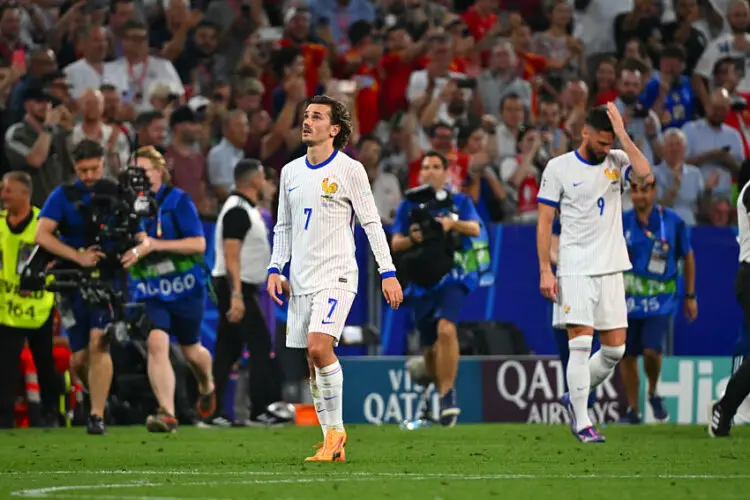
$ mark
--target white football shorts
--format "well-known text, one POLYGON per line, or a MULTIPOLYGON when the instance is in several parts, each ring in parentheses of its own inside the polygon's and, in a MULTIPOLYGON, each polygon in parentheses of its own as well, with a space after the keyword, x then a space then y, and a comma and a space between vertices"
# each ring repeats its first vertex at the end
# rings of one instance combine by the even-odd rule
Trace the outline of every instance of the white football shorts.
POLYGON ((579 325, 591 327, 598 331, 606 331, 628 327, 624 281, 622 272, 598 276, 568 276, 558 277, 558 297, 553 309, 553 327, 565 329, 567 325, 579 325))
POLYGON ((317 332, 329 335, 338 343, 356 295, 348 290, 338 289, 325 289, 314 293, 302 295, 294 295, 290 298, 287 319, 287 325, 286 346, 290 348, 306 349, 308 344, 308 334, 317 332))

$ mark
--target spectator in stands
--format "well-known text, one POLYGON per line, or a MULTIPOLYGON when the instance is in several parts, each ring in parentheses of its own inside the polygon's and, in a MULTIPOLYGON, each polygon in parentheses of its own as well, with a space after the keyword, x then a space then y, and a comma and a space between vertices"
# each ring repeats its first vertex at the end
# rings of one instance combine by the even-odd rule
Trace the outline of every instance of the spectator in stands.
POLYGON ((388 119, 400 110, 407 109, 406 92, 411 74, 418 69, 417 59, 424 52, 429 34, 424 35, 419 41, 414 42, 403 24, 396 24, 386 30, 386 51, 380 62, 380 75, 382 88, 380 96, 381 100, 381 110, 382 118, 388 119))
POLYGON ((310 13, 306 9, 298 8, 292 8, 285 14, 285 26, 284 37, 280 42, 283 47, 298 47, 305 62, 305 73, 307 96, 312 97, 315 93, 321 81, 320 74, 324 71, 329 72, 329 68, 324 69, 328 64, 329 48, 320 44, 310 42, 310 13))
POLYGON ((109 40, 108 47, 109 47, 107 60, 113 60, 122 57, 125 53, 124 43, 126 23, 130 20, 134 18, 135 10, 135 5, 133 0, 112 0, 110 7, 110 13, 108 17, 108 36, 109 40))
POLYGON ((233 176, 234 169, 237 163, 244 158, 243 148, 246 143, 249 132, 249 126, 247 116, 243 111, 235 110, 227 114, 223 124, 223 137, 220 143, 211 149, 207 158, 208 168, 208 179, 213 192, 219 203, 224 203, 234 185, 233 176))
POLYGON ((491 114, 499 118, 501 113, 501 102, 506 95, 513 94, 519 96, 526 110, 531 111, 532 93, 531 84, 519 77, 516 71, 517 65, 517 58, 512 46, 507 40, 500 40, 491 49, 488 68, 477 77, 477 88, 482 108, 482 112, 491 114))
POLYGON ((543 148, 543 142, 539 133, 534 127, 527 125, 519 128, 517 143, 517 151, 516 155, 504 159, 499 167, 500 178, 510 189, 510 197, 516 201, 514 220, 520 222, 532 222, 536 220, 538 207, 536 196, 539 190, 540 175, 549 157, 542 154, 543 148))
POLYGON ((715 227, 725 227, 729 225, 733 222, 732 212, 734 212, 731 202, 728 198, 723 197, 712 198, 708 211, 707 223, 715 227))
POLYGON ((21 49, 28 50, 28 48, 21 39, 21 14, 19 5, 14 3, 8 2, 0 6, 0 67, 7 67, 11 65, 14 51, 21 49))
POLYGON ((88 89, 98 89, 103 81, 104 61, 106 56, 107 42, 105 30, 101 26, 93 25, 87 25, 80 34, 79 45, 83 57, 72 62, 63 69, 71 89, 71 95, 77 99, 88 89))
POLYGON ((613 101, 617 98, 618 94, 617 89, 617 65, 618 61, 613 57, 608 57, 601 60, 595 70, 594 79, 591 88, 591 93, 590 97, 591 101, 590 105, 595 106, 604 105, 608 102, 613 101))
POLYGON ((513 156, 516 154, 517 150, 516 146, 519 132, 524 121, 525 113, 522 100, 517 94, 509 93, 500 101, 500 123, 497 128, 495 138, 497 145, 497 150, 500 157, 513 156))
POLYGON ((180 188, 188 194, 201 214, 211 214, 215 211, 209 202, 207 194, 208 175, 205 156, 195 148, 200 134, 200 126, 195 113, 189 106, 183 106, 176 109, 170 116, 171 142, 167 147, 165 153, 165 161, 173 186, 180 188))
POLYGON ((40 86, 29 86, 24 89, 23 100, 26 113, 24 119, 8 128, 5 135, 5 154, 10 170, 19 170, 33 173, 32 204, 38 207, 42 206, 50 193, 58 186, 67 181, 71 173, 71 160, 67 156, 66 140, 71 130, 65 127, 73 125, 62 119, 63 112, 60 106, 52 109, 49 97, 40 86))
POLYGON ((330 26, 337 52, 342 55, 347 52, 353 47, 348 36, 348 28, 359 21, 366 21, 371 23, 375 21, 375 8, 369 0, 317 0, 311 3, 314 25, 325 24, 330 26))
POLYGON ((703 202, 710 198, 712 189, 717 185, 719 179, 718 172, 714 172, 705 183, 699 168, 684 161, 687 149, 687 139, 683 131, 675 128, 665 132, 663 139, 663 161, 658 165, 654 167, 654 172, 659 203, 674 210, 689 227, 695 225, 699 214, 704 207, 703 202))
POLYGON ((133 103, 137 111, 147 111, 153 108, 150 102, 152 86, 158 82, 164 82, 170 84, 174 93, 180 96, 184 95, 184 89, 178 74, 170 61, 162 58, 149 55, 148 38, 148 31, 146 25, 138 21, 129 20, 122 27, 124 56, 104 65, 104 81, 113 85, 122 91, 125 100, 133 103))
POLYGON ((570 34, 572 19, 572 8, 566 0, 554 0, 548 8, 546 13, 549 17, 550 25, 549 29, 534 36, 532 42, 533 51, 548 60, 555 61, 565 61, 565 65, 559 68, 550 68, 546 76, 551 82, 553 87, 558 90, 562 89, 565 82, 570 79, 587 76, 587 71, 582 42, 570 34))
POLYGON ((366 21, 357 21, 349 27, 349 36, 351 44, 351 49, 345 56, 346 65, 343 76, 353 79, 357 84, 355 100, 356 110, 368 111, 357 113, 357 122, 360 134, 367 135, 372 133, 380 119, 379 104, 380 100, 381 86, 378 80, 379 74, 378 66, 383 54, 383 43, 374 40, 373 28, 371 24, 366 21))
POLYGON ((642 73, 638 70, 625 67, 620 71, 618 83, 618 97, 614 102, 623 117, 627 131, 651 164, 654 164, 655 160, 659 155, 661 132, 660 118, 655 112, 639 102, 639 97, 643 89, 642 73))
POLYGON ((43 86, 42 78, 49 73, 56 71, 57 65, 55 54, 51 50, 44 48, 32 50, 27 71, 14 88, 10 97, 8 107, 10 114, 4 118, 11 120, 7 123, 12 123, 21 120, 25 112, 24 100, 25 90, 28 87, 34 87, 43 86))
POLYGON ((569 151, 569 141, 565 132, 560 126, 562 115, 560 105, 558 101, 551 99, 544 99, 539 102, 539 111, 537 117, 537 125, 543 145, 551 159, 569 151))
POLYGON ((105 152, 104 175, 109 177, 116 176, 122 168, 126 168, 130 152, 130 146, 128 138, 119 127, 105 124, 103 120, 104 100, 102 93, 94 88, 89 88, 83 92, 79 100, 79 107, 82 119, 79 123, 74 126, 68 142, 68 151, 70 155, 82 140, 87 139, 99 142, 105 152))
POLYGON ((680 127, 694 118, 694 103, 695 99, 689 78, 682 74, 685 66, 686 53, 683 47, 679 45, 667 45, 661 53, 659 64, 659 72, 652 77, 646 85, 640 98, 642 106, 653 110, 659 118, 663 128, 680 127))
POLYGON ((390 173, 382 171, 380 163, 382 152, 382 144, 375 136, 365 135, 359 140, 357 160, 361 162, 365 168, 369 179, 373 195, 380 217, 384 224, 392 223, 395 212, 402 199, 399 182, 396 176, 390 173))
MULTIPOLYGON (((727 10, 726 20, 731 31, 720 36, 710 41, 698 62, 692 76, 692 83, 696 94, 705 110, 711 106, 710 98, 712 90, 709 86, 713 76, 713 71, 717 62, 722 58, 730 57, 744 62, 746 53, 750 51, 750 34, 746 33, 750 23, 750 8, 746 0, 731 0, 727 10)), ((750 91, 750 74, 746 71, 738 86, 739 91, 750 91)))
POLYGON ((618 56, 625 56, 625 47, 627 42, 633 38, 636 38, 645 45, 649 57, 654 60, 658 60, 660 54, 662 43, 660 12, 654 0, 633 0, 631 12, 619 14, 614 20, 613 27, 618 56))
POLYGON ((135 142, 137 147, 154 146, 158 151, 163 151, 166 143, 167 131, 167 121, 163 113, 159 111, 150 111, 139 114, 134 123, 136 134, 135 142))
POLYGON ((684 70, 684 74, 689 78, 697 64, 708 42, 706 36, 699 30, 692 25, 699 18, 699 9, 697 0, 674 0, 675 20, 669 23, 663 24, 661 29, 662 37, 662 41, 665 45, 674 44, 684 47, 684 52, 686 56, 684 70))
POLYGON ((745 158, 750 158, 750 131, 747 126, 750 126, 750 110, 748 110, 748 100, 750 97, 750 92, 738 92, 737 87, 739 80, 736 61, 728 56, 718 61, 714 69, 714 73, 713 88, 717 89, 722 88, 727 91, 731 99, 731 108, 724 123, 739 131, 742 139, 745 158))
POLYGON ((687 163, 695 165, 700 168, 706 183, 714 172, 719 172, 719 182, 713 189, 713 195, 728 195, 731 191, 733 176, 738 174, 745 157, 742 141, 738 131, 724 123, 730 110, 730 101, 728 92, 724 89, 717 89, 712 94, 707 111, 706 118, 695 120, 686 124, 683 128, 688 144, 687 163))

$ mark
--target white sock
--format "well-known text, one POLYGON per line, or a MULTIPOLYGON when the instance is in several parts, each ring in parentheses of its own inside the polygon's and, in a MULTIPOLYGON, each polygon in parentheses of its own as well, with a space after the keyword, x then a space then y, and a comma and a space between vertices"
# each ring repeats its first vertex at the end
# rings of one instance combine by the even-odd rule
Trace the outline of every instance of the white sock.
POLYGON ((316 368, 316 379, 322 400, 322 405, 325 409, 327 429, 335 429, 340 431, 344 431, 342 411, 343 412, 342 400, 343 384, 343 373, 339 362, 337 361, 332 364, 322 368, 316 368))
POLYGON ((590 391, 590 384, 591 380, 589 368, 589 360, 592 342, 592 336, 585 335, 569 340, 569 359, 566 374, 570 395, 570 399, 573 410, 574 424, 577 432, 592 425, 588 413, 588 399, 590 391))
POLYGON ((311 394, 313 399, 317 417, 319 422, 322 429, 324 440, 326 435, 327 427, 327 414, 322 404, 322 399, 315 379, 310 379, 309 383, 311 394))
POLYGON ((609 377, 616 365, 622 358, 625 352, 625 345, 619 346, 611 346, 601 345, 600 349, 592 356, 589 363, 590 375, 590 384, 592 389, 596 387, 609 377))

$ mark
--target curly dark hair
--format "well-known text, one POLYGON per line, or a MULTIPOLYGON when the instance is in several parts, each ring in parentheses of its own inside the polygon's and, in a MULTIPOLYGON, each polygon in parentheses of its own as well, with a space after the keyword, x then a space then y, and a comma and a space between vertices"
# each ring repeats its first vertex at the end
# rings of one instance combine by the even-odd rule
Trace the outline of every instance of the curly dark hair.
POLYGON ((344 148, 348 143, 352 133, 352 120, 351 113, 343 103, 327 95, 317 95, 308 100, 306 107, 313 104, 325 105, 329 107, 330 113, 330 120, 332 125, 338 125, 340 129, 339 133, 333 138, 333 144, 335 149, 340 150, 344 148))

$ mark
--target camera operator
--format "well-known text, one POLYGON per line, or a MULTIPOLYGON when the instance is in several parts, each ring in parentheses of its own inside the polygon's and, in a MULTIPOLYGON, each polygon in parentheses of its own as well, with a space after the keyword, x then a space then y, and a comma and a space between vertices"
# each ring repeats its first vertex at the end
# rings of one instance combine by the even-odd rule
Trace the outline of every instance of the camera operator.
POLYGON ((405 272, 411 280, 405 294, 415 314, 415 322, 420 333, 422 344, 426 349, 425 358, 428 370, 440 395, 440 424, 450 427, 456 424, 460 410, 457 404, 454 384, 458 369, 459 351, 456 327, 465 297, 478 286, 479 278, 477 254, 474 250, 474 239, 481 236, 481 224, 471 199, 460 193, 450 194, 445 189, 448 178, 448 160, 435 150, 424 154, 420 176, 423 185, 429 185, 434 191, 434 199, 422 204, 410 200, 410 192, 398 208, 393 228, 392 251, 403 253, 399 272, 405 272))
POLYGON ((158 205, 156 217, 146 217, 143 222, 145 234, 140 233, 141 243, 122 256, 122 264, 131 271, 133 298, 145 304, 145 311, 151 325, 147 340, 148 357, 147 368, 149 379, 159 406, 156 414, 148 417, 145 427, 152 432, 173 432, 179 425, 174 415, 175 376, 169 356, 170 335, 175 336, 199 383, 198 411, 203 420, 213 414, 216 403, 212 375, 212 361, 210 353, 200 344, 200 331, 204 313, 206 277, 204 273, 202 257, 205 250, 205 240, 197 209, 188 195, 183 191, 169 185, 170 179, 165 159, 152 145, 137 150, 134 156, 136 165, 145 169, 158 205))
MULTIPOLYGON (((40 247, 58 257, 83 268, 95 268, 105 254, 97 247, 84 248, 86 244, 86 224, 77 204, 90 205, 92 198, 92 188, 103 176, 104 150, 98 142, 85 139, 73 150, 74 168, 77 179, 72 185, 55 187, 41 210, 34 240, 40 247), (72 200, 68 194, 77 196, 80 200, 72 200)), ((113 375, 112 362, 104 335, 104 328, 110 321, 110 315, 107 310, 89 305, 79 290, 66 296, 58 308, 69 338, 72 353, 71 368, 88 387, 91 401, 91 410, 87 425, 88 434, 105 434, 105 428, 103 419, 105 406, 113 375)))
POLYGON ((21 290, 19 271, 30 256, 33 247, 39 209, 31 206, 32 180, 28 173, 15 171, 4 175, 1 197, 5 211, 0 220, 0 277, 4 291, 0 312, 0 377, 6 388, 0 391, 0 428, 13 428, 14 406, 19 378, 21 353, 26 339, 36 364, 42 405, 42 415, 34 415, 30 406, 29 417, 32 425, 54 425, 54 417, 59 414, 57 410, 61 383, 56 371, 53 356, 53 339, 52 310, 54 303, 54 294, 42 291, 30 292, 21 290))

